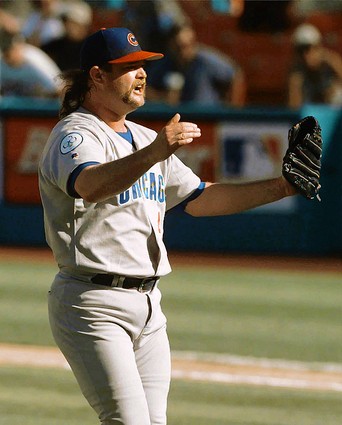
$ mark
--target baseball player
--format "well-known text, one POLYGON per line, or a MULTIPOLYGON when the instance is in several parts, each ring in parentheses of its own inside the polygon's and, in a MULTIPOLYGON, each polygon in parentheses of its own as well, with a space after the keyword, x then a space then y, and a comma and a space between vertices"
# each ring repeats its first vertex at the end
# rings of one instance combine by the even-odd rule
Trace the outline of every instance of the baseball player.
POLYGON ((176 113, 159 133, 125 119, 128 114, 144 104, 146 82, 145 61, 161 59, 162 54, 142 50, 131 31, 124 28, 100 29, 86 39, 81 52, 80 69, 68 72, 66 89, 60 113, 61 119, 52 131, 43 152, 39 168, 39 186, 43 205, 46 237, 59 268, 49 293, 49 315, 52 332, 57 343, 70 365, 84 395, 98 415, 101 424, 148 425, 165 425, 167 400, 170 380, 170 351, 166 328, 166 319, 161 309, 160 278, 171 270, 163 240, 163 224, 165 212, 178 205, 194 216, 231 214, 294 194, 297 190, 284 177, 240 186, 203 182, 173 154, 176 150, 200 137, 201 131, 195 123, 181 121, 176 113))

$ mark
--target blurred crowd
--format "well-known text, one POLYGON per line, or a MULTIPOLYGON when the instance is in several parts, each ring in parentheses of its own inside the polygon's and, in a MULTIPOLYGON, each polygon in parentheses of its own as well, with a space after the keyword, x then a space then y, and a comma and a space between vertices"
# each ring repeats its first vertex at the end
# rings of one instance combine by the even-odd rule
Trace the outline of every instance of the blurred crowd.
MULTIPOLYGON (((243 66, 231 52, 199 41, 192 17, 183 9, 183 2, 175 0, 92 0, 38 0, 20 1, 0 1, 0 87, 2 96, 20 96, 58 98, 63 92, 63 85, 59 75, 65 71, 79 67, 79 53, 83 40, 92 32, 101 27, 100 11, 118 11, 119 20, 111 26, 122 26, 132 29, 143 49, 165 53, 162 60, 149 63, 146 67, 148 78, 147 101, 162 102, 174 105, 185 103, 239 107, 248 106, 248 77, 243 66)), ((291 32, 292 56, 288 64, 288 75, 286 84, 283 89, 286 94, 286 106, 297 109, 304 103, 318 103, 342 105, 342 60, 339 53, 325 46, 324 36, 316 26, 304 21, 306 14, 321 9, 323 2, 327 9, 342 14, 342 1, 295 0, 291 1, 208 0, 208 12, 238 16, 239 30, 251 33, 263 32, 271 34, 282 31, 291 32)), ((203 16, 203 26, 207 18, 203 16)), ((215 31, 214 27, 207 31, 215 31)))

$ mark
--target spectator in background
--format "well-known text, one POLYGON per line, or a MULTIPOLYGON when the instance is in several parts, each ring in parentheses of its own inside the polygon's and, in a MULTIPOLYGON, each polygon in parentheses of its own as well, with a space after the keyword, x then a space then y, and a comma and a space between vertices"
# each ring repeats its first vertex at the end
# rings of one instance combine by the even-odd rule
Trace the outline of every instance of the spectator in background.
POLYGON ((177 0, 126 0, 123 5, 122 27, 130 28, 143 46, 148 50, 164 52, 168 34, 171 28, 176 25, 183 25, 188 19, 177 0))
POLYGON ((302 17, 309 16, 313 13, 318 12, 334 12, 341 13, 342 9, 342 2, 339 0, 294 0, 294 13, 302 17))
POLYGON ((20 21, 11 13, 1 8, 0 9, 0 28, 5 31, 11 33, 19 32, 20 30, 20 21))
POLYGON ((26 19, 23 25, 22 33, 28 43, 40 47, 54 39, 61 37, 64 33, 64 26, 61 18, 61 14, 63 10, 64 4, 61 0, 30 0, 33 9, 26 19))
POLYGON ((60 70, 50 57, 37 47, 27 44, 19 34, 13 34, 2 31, 0 38, 0 46, 1 50, 0 63, 0 79, 1 95, 6 96, 54 97, 59 95, 61 87, 57 77, 60 72, 60 70))
POLYGON ((318 29, 312 25, 308 24, 302 24, 294 31, 293 38, 295 57, 289 75, 288 98, 289 107, 294 108, 298 108, 305 103, 342 104, 342 60, 339 54, 326 48, 322 44, 322 36, 318 29))
POLYGON ((62 15, 62 19, 64 23, 65 31, 64 35, 47 43, 42 45, 42 49, 51 57, 62 71, 79 68, 79 61, 80 49, 84 39, 88 36, 92 21, 92 9, 86 2, 73 2, 67 4, 65 9, 62 15))
POLYGON ((191 102, 210 105, 217 104, 222 104, 239 107, 245 105, 246 87, 244 73, 234 61, 213 48, 200 44, 191 25, 175 26, 170 34, 168 52, 162 60, 150 64, 149 71, 147 98, 151 100, 162 100, 172 104, 191 102))
MULTIPOLYGON (((10 24, 13 23, 13 20, 18 23, 14 25, 22 24, 18 31, 21 29, 23 21, 28 15, 31 10, 31 6, 30 1, 6 0, 0 0, 0 8, 1 12, 5 12, 9 19, 10 24)), ((5 28, 3 25, 3 21, 0 17, 0 25, 5 28)), ((11 28, 6 28, 10 31, 13 27, 11 28)))

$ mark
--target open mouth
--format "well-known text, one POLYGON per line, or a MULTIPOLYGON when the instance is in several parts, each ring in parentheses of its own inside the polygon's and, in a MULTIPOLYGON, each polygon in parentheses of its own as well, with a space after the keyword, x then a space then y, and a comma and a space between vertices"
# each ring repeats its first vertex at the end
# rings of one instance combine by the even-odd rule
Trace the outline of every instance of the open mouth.
POLYGON ((145 90, 146 83, 142 82, 143 83, 140 83, 136 85, 135 86, 133 90, 135 93, 139 94, 143 94, 145 90))
POLYGON ((134 90, 136 92, 142 93, 144 89, 144 86, 142 85, 138 85, 140 86, 136 86, 134 90))

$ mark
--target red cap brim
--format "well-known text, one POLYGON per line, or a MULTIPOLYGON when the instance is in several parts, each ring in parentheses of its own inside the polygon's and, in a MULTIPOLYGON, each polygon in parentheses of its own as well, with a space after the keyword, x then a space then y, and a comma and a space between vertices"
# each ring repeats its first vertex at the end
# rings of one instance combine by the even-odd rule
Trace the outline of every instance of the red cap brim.
POLYGON ((117 59, 108 61, 108 63, 123 63, 136 62, 146 60, 156 60, 161 59, 165 56, 163 55, 164 54, 145 51, 137 51, 117 59))

